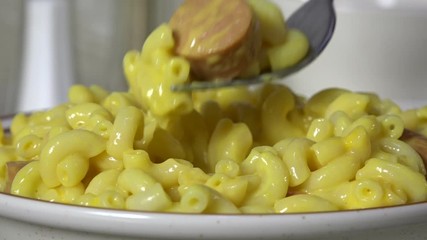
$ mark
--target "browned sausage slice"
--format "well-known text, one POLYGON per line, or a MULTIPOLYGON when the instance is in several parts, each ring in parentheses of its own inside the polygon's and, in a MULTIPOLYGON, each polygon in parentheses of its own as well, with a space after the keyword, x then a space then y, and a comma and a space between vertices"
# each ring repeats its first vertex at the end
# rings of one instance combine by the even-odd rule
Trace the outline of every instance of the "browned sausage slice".
POLYGON ((6 182, 4 192, 9 193, 10 193, 11 189, 12 183, 16 175, 19 171, 20 170, 29 163, 32 161, 12 161, 7 163, 6 162, 7 174, 6 182))
POLYGON ((209 80, 216 78, 230 79, 236 76, 245 68, 254 61, 261 46, 261 41, 259 23, 246 0, 186 0, 177 10, 173 15, 170 21, 170 25, 174 32, 174 36, 176 43, 176 53, 184 57, 190 61, 192 72, 199 80, 209 80))

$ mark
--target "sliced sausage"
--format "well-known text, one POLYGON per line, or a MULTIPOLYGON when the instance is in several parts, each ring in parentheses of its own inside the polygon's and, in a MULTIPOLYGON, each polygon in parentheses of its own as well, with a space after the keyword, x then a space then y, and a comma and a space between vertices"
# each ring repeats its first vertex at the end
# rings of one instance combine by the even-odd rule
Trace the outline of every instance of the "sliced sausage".
POLYGON ((4 192, 9 193, 11 189, 12 183, 16 175, 19 171, 20 170, 29 163, 32 161, 12 161, 7 163, 6 164, 7 174, 6 183, 5 187, 4 192))
POLYGON ((250 64, 255 60, 261 47, 261 37, 259 23, 248 3, 244 0, 186 0, 176 11, 170 19, 170 25, 173 30, 176 43, 176 53, 184 57, 190 62, 191 66, 192 72, 198 80, 211 80, 215 78, 228 79, 235 77, 250 64))
POLYGON ((401 140, 405 142, 409 145, 420 155, 423 160, 425 168, 427 168, 427 137, 421 134, 414 131, 408 130, 410 129, 405 129, 400 139, 401 140))

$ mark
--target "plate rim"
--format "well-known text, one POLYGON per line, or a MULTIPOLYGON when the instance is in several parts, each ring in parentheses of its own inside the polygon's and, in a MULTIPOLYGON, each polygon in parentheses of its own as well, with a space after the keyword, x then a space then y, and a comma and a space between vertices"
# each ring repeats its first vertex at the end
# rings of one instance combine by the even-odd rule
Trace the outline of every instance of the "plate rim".
POLYGON ((398 226, 426 223, 425 217, 427 213, 427 202, 423 202, 389 207, 329 212, 277 214, 232 214, 228 215, 220 214, 197 214, 177 213, 141 212, 125 210, 98 208, 57 203, 0 193, 0 217, 64 230, 121 236, 134 237, 196 238, 202 236, 206 238, 238 236, 246 239, 267 238, 274 238, 288 236, 316 236, 328 233, 340 233, 350 231, 362 231, 381 228, 392 228, 398 226), (385 217, 389 221, 383 221, 385 217))

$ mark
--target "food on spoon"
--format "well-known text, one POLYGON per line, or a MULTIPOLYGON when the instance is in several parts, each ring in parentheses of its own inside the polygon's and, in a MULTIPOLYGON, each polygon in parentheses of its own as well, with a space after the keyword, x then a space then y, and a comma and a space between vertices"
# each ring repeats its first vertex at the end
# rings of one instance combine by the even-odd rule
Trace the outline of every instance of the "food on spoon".
POLYGON ((267 54, 270 64, 270 68, 274 71, 290 67, 296 65, 301 59, 305 57, 309 50, 309 43, 305 35, 300 31, 296 29, 289 29, 287 36, 287 40, 285 43, 271 46, 267 48, 267 54))
POLYGON ((297 30, 287 28, 285 19, 280 9, 273 3, 267 0, 186 0, 174 14, 169 23, 173 31, 176 43, 175 50, 177 54, 186 58, 190 63, 194 80, 229 80, 236 77, 244 78, 253 76, 269 70, 276 70, 297 64, 308 53, 309 43, 304 34, 297 30))
POLYGON ((277 6, 277 5, 267 0, 247 0, 251 6, 254 12, 260 23, 260 29, 263 43, 271 46, 276 45, 283 44, 286 40, 287 30, 286 22, 281 10, 277 6))

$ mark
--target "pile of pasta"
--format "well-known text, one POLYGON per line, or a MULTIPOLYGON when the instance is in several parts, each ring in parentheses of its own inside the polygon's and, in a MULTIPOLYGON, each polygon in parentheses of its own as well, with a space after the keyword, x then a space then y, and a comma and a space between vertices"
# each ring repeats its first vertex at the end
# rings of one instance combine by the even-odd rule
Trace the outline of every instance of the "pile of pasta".
POLYGON ((427 201, 426 169, 420 155, 408 144, 400 139, 406 128, 427 136, 427 107, 404 111, 391 101, 382 99, 375 94, 354 92, 343 89, 326 89, 309 98, 301 97, 282 84, 267 84, 255 89, 238 87, 190 93, 172 92, 169 86, 189 81, 190 67, 186 60, 173 54, 174 41, 170 27, 162 25, 150 35, 141 51, 129 51, 124 58, 124 69, 129 85, 128 92, 109 92, 98 86, 75 85, 69 89, 69 101, 48 110, 14 116, 8 131, 0 131, 0 190, 15 195, 54 202, 94 207, 147 211, 232 214, 241 213, 278 213, 332 211, 390 206, 427 201))

